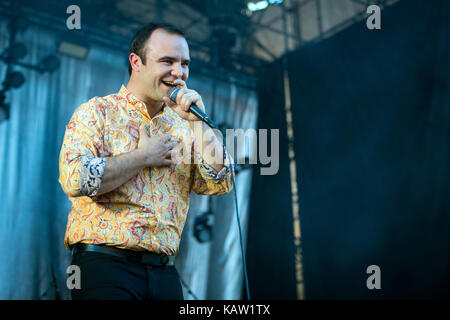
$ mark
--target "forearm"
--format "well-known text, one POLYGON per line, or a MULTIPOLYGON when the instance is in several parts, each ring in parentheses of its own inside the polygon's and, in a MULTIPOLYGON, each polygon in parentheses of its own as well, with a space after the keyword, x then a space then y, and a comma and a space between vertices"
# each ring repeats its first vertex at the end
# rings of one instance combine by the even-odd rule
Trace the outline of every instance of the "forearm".
POLYGON ((113 190, 117 188, 138 174, 139 171, 146 167, 145 166, 141 153, 137 150, 117 156, 105 158, 105 167, 103 176, 100 188, 97 194, 98 195, 104 194, 113 190))
POLYGON ((195 138, 198 142, 198 151, 206 163, 212 167, 218 172, 224 168, 224 159, 222 138, 218 130, 213 130, 207 126, 204 122, 200 121, 189 121, 191 129, 194 133, 195 138))

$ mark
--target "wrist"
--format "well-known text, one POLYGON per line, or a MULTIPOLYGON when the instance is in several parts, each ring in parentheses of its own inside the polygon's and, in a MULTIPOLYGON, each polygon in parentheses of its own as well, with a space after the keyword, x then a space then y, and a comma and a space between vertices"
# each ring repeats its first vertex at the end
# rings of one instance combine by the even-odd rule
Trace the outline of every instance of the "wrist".
POLYGON ((147 158, 140 148, 138 148, 131 152, 133 162, 138 169, 142 169, 146 167, 147 167, 147 158))

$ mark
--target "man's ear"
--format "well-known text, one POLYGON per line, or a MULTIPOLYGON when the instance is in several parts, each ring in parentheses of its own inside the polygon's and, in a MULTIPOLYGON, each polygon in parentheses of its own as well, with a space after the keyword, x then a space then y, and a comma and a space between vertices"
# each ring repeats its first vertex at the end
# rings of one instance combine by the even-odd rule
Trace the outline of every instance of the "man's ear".
POLYGON ((139 71, 140 67, 142 64, 142 62, 139 56, 135 53, 130 53, 129 57, 129 61, 131 66, 134 71, 139 71))

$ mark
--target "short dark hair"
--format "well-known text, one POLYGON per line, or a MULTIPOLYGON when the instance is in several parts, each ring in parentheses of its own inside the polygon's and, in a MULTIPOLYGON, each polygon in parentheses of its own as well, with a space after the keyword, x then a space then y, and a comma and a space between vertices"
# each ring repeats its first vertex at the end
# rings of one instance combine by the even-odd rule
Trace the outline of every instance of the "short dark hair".
MULTIPOLYGON (((129 54, 134 53, 138 55, 141 59, 143 64, 146 65, 146 56, 145 43, 150 37, 153 32, 158 29, 161 29, 171 34, 176 34, 185 37, 185 33, 174 25, 166 23, 154 23, 152 22, 145 25, 140 29, 136 33, 133 38, 131 42, 129 50, 129 54)), ((129 65, 129 75, 131 75, 132 69, 130 62, 129 65)))

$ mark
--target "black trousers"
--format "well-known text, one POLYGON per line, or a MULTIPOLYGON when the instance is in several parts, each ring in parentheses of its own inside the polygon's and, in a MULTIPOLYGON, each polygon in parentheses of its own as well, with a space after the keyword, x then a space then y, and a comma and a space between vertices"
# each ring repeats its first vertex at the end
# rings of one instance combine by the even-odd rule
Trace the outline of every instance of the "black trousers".
POLYGON ((178 272, 174 266, 152 266, 130 261, 125 258, 113 256, 105 253, 89 252, 79 252, 72 257, 72 265, 79 265, 81 277, 81 289, 71 289, 72 300, 183 300, 183 296, 182 289, 178 272))

